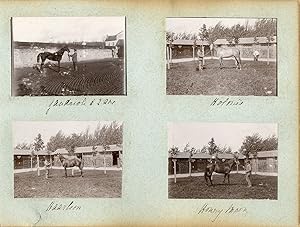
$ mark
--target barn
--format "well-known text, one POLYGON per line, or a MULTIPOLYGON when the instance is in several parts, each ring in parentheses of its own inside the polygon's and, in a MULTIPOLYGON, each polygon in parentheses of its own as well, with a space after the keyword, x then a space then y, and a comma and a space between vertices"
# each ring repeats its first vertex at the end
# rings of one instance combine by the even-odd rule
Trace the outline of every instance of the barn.
MULTIPOLYGON (((75 150, 75 155, 84 160, 84 166, 89 167, 103 167, 105 161, 106 166, 109 167, 122 167, 122 145, 109 145, 106 151, 103 146, 96 146, 76 147, 75 150)), ((54 161, 54 166, 61 166, 59 159, 56 155, 61 154, 68 155, 69 153, 65 148, 62 148, 58 149, 54 152, 51 154, 55 155, 54 161)))
MULTIPOLYGON (((103 146, 97 146, 75 147, 75 153, 79 158, 83 158, 85 167, 104 167, 104 161, 107 167, 115 167, 122 168, 122 149, 123 151, 122 145, 108 145, 106 152, 103 146)), ((14 169, 25 169, 34 168, 38 167, 37 163, 39 162, 39 167, 44 167, 44 159, 50 160, 51 158, 53 166, 61 166, 61 162, 59 161, 58 154, 68 155, 69 153, 65 148, 61 148, 53 152, 48 151, 44 150, 37 153, 29 149, 14 149, 14 169)))
MULTIPOLYGON (((269 56, 270 61, 276 61, 277 49, 277 36, 273 36, 269 43, 267 37, 252 37, 240 38, 238 44, 234 44, 241 52, 241 59, 253 59, 253 53, 256 49, 260 54, 260 59, 265 59, 269 56)), ((168 47, 167 53, 170 53, 172 59, 191 58, 195 55, 195 51, 203 45, 205 57, 209 57, 213 56, 216 57, 216 52, 210 53, 210 44, 206 41, 196 40, 196 44, 194 40, 176 39, 171 44, 167 42, 167 49, 168 47)), ((225 48, 233 45, 232 43, 230 43, 225 39, 217 39, 214 43, 216 46, 225 48)))
POLYGON ((14 149, 14 169, 19 169, 36 168, 39 161, 39 166, 44 166, 44 163, 43 163, 46 157, 49 161, 50 158, 53 158, 53 154, 50 153, 50 152, 43 150, 39 152, 34 152, 33 150, 27 149, 14 149))
MULTIPOLYGON (((190 159, 190 154, 187 152, 180 152, 173 156, 169 153, 168 164, 168 171, 169 175, 174 175, 174 166, 176 162, 176 174, 189 174, 189 161, 191 161, 191 173, 200 173, 205 171, 206 165, 212 157, 212 156, 206 153, 195 153, 190 159)), ((278 154, 277 149, 272 151, 262 151, 258 152, 256 156, 250 155, 251 162, 252 168, 253 173, 263 174, 267 174, 276 175, 278 170, 277 158, 278 154)), ((244 161, 246 157, 242 154, 238 154, 239 165, 233 170, 238 171, 244 171, 244 161)), ((224 161, 225 160, 232 159, 233 155, 229 153, 222 154, 218 154, 218 158, 224 161)))

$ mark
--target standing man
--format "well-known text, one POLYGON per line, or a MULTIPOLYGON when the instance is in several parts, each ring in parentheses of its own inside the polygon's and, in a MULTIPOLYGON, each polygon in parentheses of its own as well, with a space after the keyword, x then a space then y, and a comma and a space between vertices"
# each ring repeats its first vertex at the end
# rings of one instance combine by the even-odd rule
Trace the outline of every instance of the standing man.
POLYGON ((77 69, 77 61, 78 63, 77 56, 77 51, 78 50, 74 49, 74 53, 73 54, 69 54, 69 58, 70 56, 72 58, 73 66, 74 71, 77 71, 78 67, 77 69))
POLYGON ((251 187, 252 185, 251 180, 250 182, 250 178, 252 170, 251 162, 248 158, 247 160, 246 158, 245 163, 246 178, 247 184, 248 182, 248 187, 251 187))
POLYGON ((46 175, 45 176, 47 180, 49 177, 49 175, 51 164, 46 158, 44 162, 46 173, 46 175))
POLYGON ((253 53, 254 59, 254 61, 258 61, 259 55, 259 53, 256 49, 253 53))

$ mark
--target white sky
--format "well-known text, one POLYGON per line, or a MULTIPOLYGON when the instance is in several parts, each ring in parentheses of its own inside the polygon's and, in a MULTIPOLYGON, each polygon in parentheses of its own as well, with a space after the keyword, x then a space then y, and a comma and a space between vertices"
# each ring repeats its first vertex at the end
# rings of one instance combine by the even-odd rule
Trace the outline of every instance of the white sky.
MULTIPOLYGON (((19 143, 23 143, 24 142, 28 143, 32 143, 37 135, 41 133, 45 145, 48 142, 51 136, 55 136, 58 131, 61 130, 63 131, 64 135, 69 135, 73 133, 79 133, 85 131, 89 126, 90 133, 94 131, 99 123, 102 125, 113 123, 110 121, 80 121, 17 121, 13 123, 13 146, 15 146, 19 143)), ((115 123, 121 124, 121 122, 117 122, 115 123)))
POLYGON ((248 19, 238 18, 167 18, 166 21, 166 29, 167 31, 171 31, 177 33, 184 33, 182 32, 191 33, 199 32, 199 29, 203 26, 201 25, 206 24, 206 27, 215 26, 218 22, 222 21, 222 24, 229 27, 239 23, 242 25, 248 20, 249 25, 254 25, 254 24, 257 19, 247 18, 248 19))
POLYGON ((13 37, 13 41, 42 42, 58 42, 56 41, 64 42, 68 41, 69 42, 75 41, 79 42, 84 41, 102 41, 106 35, 114 35, 122 31, 126 32, 125 31, 125 17, 14 17, 12 21, 13 37))
POLYGON ((178 147, 182 151, 186 144, 189 143, 191 147, 195 147, 197 149, 201 149, 204 145, 208 145, 208 143, 213 137, 216 144, 222 146, 226 145, 231 147, 233 152, 238 151, 245 137, 251 135, 255 133, 259 133, 263 138, 273 135, 277 136, 277 124, 263 124, 241 123, 209 123, 187 122, 180 123, 168 123, 168 149, 172 147, 173 145, 178 147))

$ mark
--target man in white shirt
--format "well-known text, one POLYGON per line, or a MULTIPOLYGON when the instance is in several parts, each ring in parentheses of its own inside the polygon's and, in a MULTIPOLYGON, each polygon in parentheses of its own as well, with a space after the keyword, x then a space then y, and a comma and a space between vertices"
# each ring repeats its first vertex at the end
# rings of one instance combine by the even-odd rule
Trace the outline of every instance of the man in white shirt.
POLYGON ((254 61, 258 61, 259 55, 259 53, 256 49, 253 53, 254 59, 254 61))

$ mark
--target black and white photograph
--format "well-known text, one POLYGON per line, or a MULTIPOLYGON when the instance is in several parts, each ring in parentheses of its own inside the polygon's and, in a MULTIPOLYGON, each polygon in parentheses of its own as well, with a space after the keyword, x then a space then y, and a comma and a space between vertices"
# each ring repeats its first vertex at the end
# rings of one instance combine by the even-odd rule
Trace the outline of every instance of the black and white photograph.
POLYGON ((101 121, 97 122, 93 121, 15 121, 13 124, 13 151, 14 173, 14 198, 59 198, 120 198, 122 194, 123 143, 123 123, 115 121, 101 121))
POLYGON ((166 18, 166 95, 209 95, 244 96, 277 96, 277 18, 221 18, 184 17, 180 18, 166 18))
POLYGON ((183 123, 168 123, 168 193, 169 199, 262 199, 277 200, 278 189, 278 145, 277 124, 267 123, 209 123, 191 122, 183 123))
POLYGON ((126 95, 126 50, 125 17, 11 17, 12 59, 11 92, 13 96, 68 96, 91 95, 126 95))

